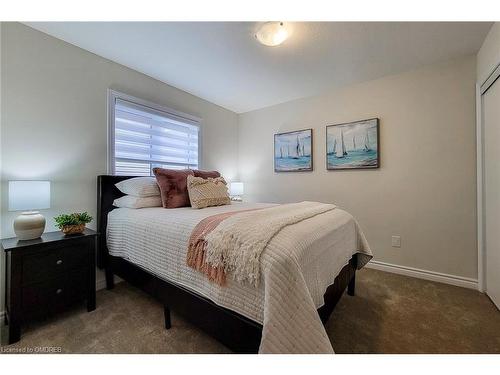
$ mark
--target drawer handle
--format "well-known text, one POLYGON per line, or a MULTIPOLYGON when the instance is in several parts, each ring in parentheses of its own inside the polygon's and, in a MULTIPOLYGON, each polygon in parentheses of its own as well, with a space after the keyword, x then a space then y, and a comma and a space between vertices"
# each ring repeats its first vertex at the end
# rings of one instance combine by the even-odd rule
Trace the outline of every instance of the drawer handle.
POLYGON ((57 289, 56 292, 56 294, 61 294, 62 293, 62 289, 57 289))
POLYGON ((64 262, 61 260, 57 260, 56 263, 58 265, 60 265, 64 262))

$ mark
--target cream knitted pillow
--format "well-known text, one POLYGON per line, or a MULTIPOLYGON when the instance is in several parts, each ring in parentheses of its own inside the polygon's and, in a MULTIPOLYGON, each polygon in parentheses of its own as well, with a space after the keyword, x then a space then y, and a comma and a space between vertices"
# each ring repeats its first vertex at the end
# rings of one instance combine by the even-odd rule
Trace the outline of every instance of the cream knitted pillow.
POLYGON ((192 208, 203 208, 211 206, 216 206, 230 204, 231 202, 228 193, 227 184, 223 177, 211 178, 206 179, 189 175, 187 178, 187 188, 192 208))

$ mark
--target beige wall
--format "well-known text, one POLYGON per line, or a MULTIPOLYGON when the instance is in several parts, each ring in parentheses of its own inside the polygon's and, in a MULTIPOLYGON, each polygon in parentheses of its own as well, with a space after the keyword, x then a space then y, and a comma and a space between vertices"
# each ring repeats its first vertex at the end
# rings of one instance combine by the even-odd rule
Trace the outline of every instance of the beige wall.
MULTIPOLYGON (((1 144, 0 225, 1 237, 13 236, 11 224, 15 214, 6 211, 5 181, 16 178, 38 178, 52 180, 52 208, 44 212, 48 220, 48 230, 54 230, 52 217, 61 212, 86 210, 95 215, 95 176, 106 172, 106 89, 113 88, 203 118, 203 167, 217 169, 230 179, 235 178, 239 167, 241 180, 245 182, 246 199, 252 201, 288 202, 309 199, 335 203, 352 213, 362 225, 377 259, 381 261, 472 278, 477 278, 477 257, 475 243, 475 152, 474 105, 475 58, 471 57, 361 84, 315 97, 290 102, 237 116, 231 112, 139 73, 22 25, 2 23, 1 39, 1 144), (325 125, 361 119, 379 117, 381 121, 381 169, 369 171, 326 172, 325 167, 325 125), (310 127, 314 128, 314 172, 277 174, 273 172, 273 133, 310 127), (391 235, 402 235, 402 249, 390 248, 391 235)), ((0 311, 3 311, 3 289, 4 275, 0 275, 0 311)), ((485 61, 490 58, 478 56, 478 72, 485 61)))
MULTIPOLYGON (((3 193, 1 197, 1 238, 13 236, 11 225, 16 213, 6 212, 7 195, 5 188, 6 181, 13 179, 47 179, 52 181, 52 208, 43 212, 47 219, 47 230, 54 230, 53 216, 63 212, 88 210, 94 217, 96 206, 96 175, 106 173, 107 127, 107 89, 111 88, 203 118, 202 159, 204 168, 219 170, 230 179, 236 176, 237 162, 237 115, 227 110, 120 65, 17 23, 3 23, 1 32, 2 42, 2 99, 1 148, 3 193)), ((2 293, 0 306, 2 312, 4 299, 2 293)), ((0 283, 4 282, 4 276, 0 274, 0 283)))
POLYGON ((478 82, 483 83, 492 71, 500 62, 500 22, 494 23, 487 36, 480 50, 477 55, 477 76, 478 82))
POLYGON ((364 83, 315 97, 298 100, 239 115, 239 175, 245 186, 245 199, 253 201, 287 202, 305 200, 315 200, 334 203, 352 213, 358 220, 363 228, 377 260, 389 263, 477 279, 475 183, 475 111, 474 107, 475 57, 471 56, 460 60, 433 66, 364 83), (325 125, 380 117, 381 168, 377 170, 339 171, 325 171, 325 125), (313 127, 314 153, 314 172, 273 173, 273 133, 313 127), (402 235, 401 249, 391 248, 391 235, 402 235))

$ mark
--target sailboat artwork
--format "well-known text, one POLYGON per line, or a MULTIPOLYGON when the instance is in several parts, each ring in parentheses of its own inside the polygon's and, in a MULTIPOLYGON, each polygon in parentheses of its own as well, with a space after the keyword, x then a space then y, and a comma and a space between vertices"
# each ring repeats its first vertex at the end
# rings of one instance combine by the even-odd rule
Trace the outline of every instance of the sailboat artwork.
POLYGON ((306 129, 308 130, 303 130, 277 134, 274 135, 274 168, 276 172, 307 171, 312 171, 312 129, 306 129))
POLYGON ((379 137, 379 118, 371 119, 342 124, 327 126, 326 131, 326 162, 328 170, 356 169, 375 168, 379 168, 380 164, 378 145, 379 137))

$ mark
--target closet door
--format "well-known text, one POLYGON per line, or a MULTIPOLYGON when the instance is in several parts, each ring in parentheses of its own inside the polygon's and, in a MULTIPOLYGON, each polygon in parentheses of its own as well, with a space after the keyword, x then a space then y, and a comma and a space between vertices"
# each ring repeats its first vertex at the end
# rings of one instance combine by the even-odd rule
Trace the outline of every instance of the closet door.
POLYGON ((482 102, 484 133, 484 197, 485 219, 485 239, 486 261, 486 292, 499 309, 500 307, 500 77, 483 95, 482 102))

